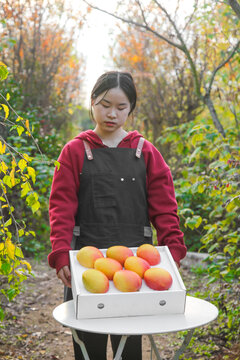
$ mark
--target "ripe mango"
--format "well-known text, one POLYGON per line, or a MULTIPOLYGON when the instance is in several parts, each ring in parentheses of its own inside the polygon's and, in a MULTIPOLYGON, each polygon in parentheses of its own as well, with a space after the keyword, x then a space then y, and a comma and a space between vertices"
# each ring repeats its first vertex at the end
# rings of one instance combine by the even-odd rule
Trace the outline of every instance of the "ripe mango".
POLYGON ((150 265, 155 265, 159 264, 160 260, 161 260, 159 252, 153 245, 149 244, 144 244, 140 246, 139 246, 136 253, 137 256, 142 258, 147 261, 150 265))
POLYGON ((115 259, 115 260, 119 261, 122 266, 123 266, 125 261, 127 257, 132 256, 134 255, 132 251, 132 250, 125 246, 119 245, 114 245, 116 246, 109 247, 106 252, 106 257, 115 259))
POLYGON ((149 268, 144 274, 144 280, 147 286, 154 290, 167 290, 171 287, 172 283, 172 277, 170 273, 166 270, 162 268, 149 268))
POLYGON ((94 268, 98 270, 103 272, 107 277, 110 280, 112 280, 115 272, 121 270, 122 270, 122 266, 117 260, 110 258, 100 258, 96 260, 94 264, 94 268))
POLYGON ((89 269, 85 271, 84 271, 82 275, 82 281, 87 291, 91 292, 92 293, 105 293, 108 291, 109 287, 109 281, 106 275, 100 271, 95 269, 89 269))
POLYGON ((104 256, 101 251, 97 248, 93 246, 85 246, 79 250, 76 256, 79 263, 83 266, 89 268, 93 268, 94 266, 94 262, 99 258, 103 258, 104 256))
POLYGON ((124 292, 133 292, 138 291, 141 287, 142 284, 142 280, 140 276, 136 273, 132 271, 128 270, 119 270, 114 274, 113 278, 113 282, 115 286, 119 291, 124 292))
POLYGON ((135 256, 130 256, 125 260, 124 267, 126 270, 130 270, 135 272, 142 278, 143 278, 145 271, 150 268, 150 267, 149 263, 145 260, 139 257, 135 256))

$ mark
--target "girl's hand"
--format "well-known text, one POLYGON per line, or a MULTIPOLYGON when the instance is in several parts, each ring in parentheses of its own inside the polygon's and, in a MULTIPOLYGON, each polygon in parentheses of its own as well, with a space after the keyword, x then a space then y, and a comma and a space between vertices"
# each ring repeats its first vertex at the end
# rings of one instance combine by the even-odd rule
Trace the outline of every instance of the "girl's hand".
POLYGON ((63 266, 59 271, 57 275, 60 280, 61 278, 61 280, 65 286, 69 287, 70 289, 71 287, 71 273, 69 267, 70 266, 63 266))

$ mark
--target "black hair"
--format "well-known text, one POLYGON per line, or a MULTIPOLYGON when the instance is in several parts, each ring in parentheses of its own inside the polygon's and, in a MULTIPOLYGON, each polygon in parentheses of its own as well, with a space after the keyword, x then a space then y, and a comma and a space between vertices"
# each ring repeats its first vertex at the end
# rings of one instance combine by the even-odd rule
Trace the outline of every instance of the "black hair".
MULTIPOLYGON (((107 93, 110 89, 119 87, 124 92, 128 99, 130 103, 130 111, 128 115, 132 113, 136 105, 137 97, 137 93, 133 78, 131 74, 127 72, 110 71, 101 75, 97 80, 92 90, 91 95, 91 102, 97 98, 100 94, 104 93, 103 98, 107 93)), ((92 109, 91 115, 93 119, 92 109)))

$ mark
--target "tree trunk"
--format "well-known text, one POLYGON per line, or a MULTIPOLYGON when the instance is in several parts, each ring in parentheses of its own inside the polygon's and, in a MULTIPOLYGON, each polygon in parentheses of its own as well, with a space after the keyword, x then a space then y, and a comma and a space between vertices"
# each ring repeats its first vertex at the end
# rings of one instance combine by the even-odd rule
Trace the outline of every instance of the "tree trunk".
POLYGON ((225 132, 222 125, 219 120, 213 103, 210 97, 210 95, 206 95, 204 98, 204 102, 207 106, 211 115, 214 124, 219 133, 225 138, 226 137, 225 132))
POLYGON ((228 0, 228 3, 232 8, 240 20, 240 5, 237 0, 228 0))

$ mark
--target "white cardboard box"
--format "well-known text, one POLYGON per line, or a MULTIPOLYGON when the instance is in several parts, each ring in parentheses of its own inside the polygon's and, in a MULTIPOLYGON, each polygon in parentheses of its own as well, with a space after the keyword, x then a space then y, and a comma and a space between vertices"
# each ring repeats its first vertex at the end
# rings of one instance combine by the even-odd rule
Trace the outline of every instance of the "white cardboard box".
MULTIPOLYGON (((88 292, 85 288, 82 282, 82 273, 87 269, 79 264, 76 257, 78 250, 70 251, 71 278, 73 298, 75 306, 76 319, 91 318, 120 317, 125 316, 152 315, 159 314, 180 313, 184 313, 185 309, 186 289, 180 275, 177 267, 167 246, 156 246, 161 256, 161 262, 157 265, 151 267, 161 267, 169 271, 173 279, 173 283, 169 290, 165 291, 158 291, 150 289, 143 280, 141 289, 137 292, 121 292, 116 289, 112 281, 109 281, 109 289, 107 293, 101 294, 96 294, 88 292)), ((105 257, 107 249, 100 249, 105 257)), ((132 247, 132 250, 135 256, 137 248, 132 247)))

